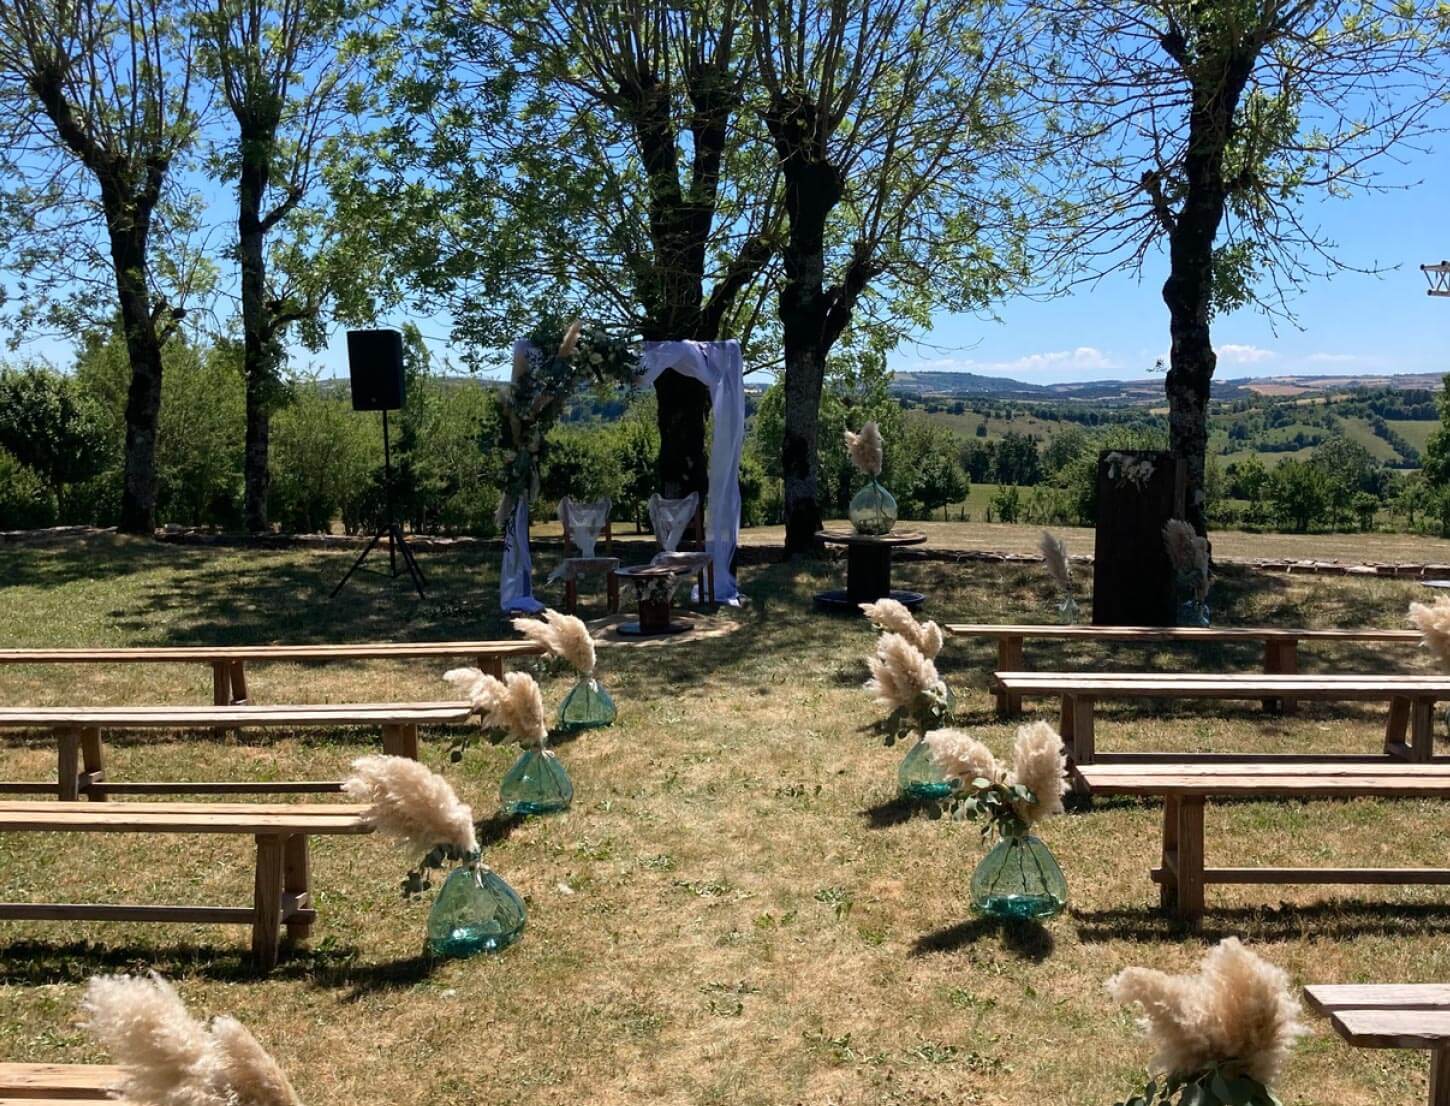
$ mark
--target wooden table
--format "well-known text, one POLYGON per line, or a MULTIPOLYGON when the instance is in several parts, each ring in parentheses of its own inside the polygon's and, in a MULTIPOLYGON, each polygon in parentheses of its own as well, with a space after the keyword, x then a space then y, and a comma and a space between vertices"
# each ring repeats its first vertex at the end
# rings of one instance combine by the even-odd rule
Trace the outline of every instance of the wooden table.
POLYGON ((107 1102, 114 1106, 128 1106, 129 1102, 112 1096, 111 1089, 120 1086, 127 1074, 123 1067, 112 1065, 0 1063, 0 1106, 93 1106, 100 1102, 107 1102))
POLYGON ((676 579, 691 574, 696 570, 687 566, 648 564, 622 567, 614 574, 634 586, 638 602, 639 616, 638 622, 621 624, 618 628, 619 634, 640 637, 678 634, 692 630, 692 623, 672 621, 672 597, 676 579))
POLYGON ((1328 1017, 1337 1033, 1348 1043, 1357 1047, 1426 1050, 1431 1053, 1428 1102, 1432 1106, 1450 1106, 1450 984, 1365 984, 1357 985, 1313 985, 1303 990, 1310 1008, 1328 1017))
POLYGON ((815 595, 815 603, 820 609, 861 615, 860 605, 889 597, 914 610, 924 602, 925 596, 918 592, 894 590, 891 585, 892 554, 895 548, 926 543, 927 537, 923 532, 898 530, 882 535, 859 534, 852 530, 821 530, 814 537, 823 543, 844 545, 847 550, 847 587, 815 595))
MULTIPOLYGON (((1263 672, 1270 675, 1297 675, 1299 641, 1364 642, 1418 645, 1422 637, 1419 631, 1392 629, 1303 629, 1272 627, 1183 627, 1028 624, 954 624, 944 627, 952 637, 996 639, 998 647, 998 672, 1026 672, 1023 649, 1026 638, 1067 641, 1133 643, 1212 644, 1239 643, 1262 644, 1264 652, 1263 672)), ((996 695, 998 713, 1006 718, 1021 713, 1021 697, 998 687, 996 695)), ((1291 714, 1297 705, 1294 700, 1266 700, 1265 707, 1291 714)))
POLYGON ((23 664, 115 664, 196 663, 209 665, 213 672, 213 702, 217 706, 250 704, 245 668, 246 662, 314 662, 364 659, 471 658, 482 671, 502 679, 504 659, 540 656, 546 651, 537 643, 527 640, 498 641, 388 642, 329 644, 105 648, 0 649, 0 665, 23 664))
POLYGON ((461 725, 469 722, 473 707, 468 702, 436 702, 432 703, 166 707, 0 707, 0 729, 40 729, 52 732, 58 745, 58 772, 56 782, 0 782, 0 792, 53 794, 65 802, 84 796, 101 800, 112 794, 299 793, 337 791, 340 785, 335 781, 115 782, 106 779, 102 734, 105 729, 213 729, 217 730, 333 728, 345 726, 377 727, 381 732, 384 753, 418 759, 418 725, 461 725))
MULTIPOLYGON (((1316 798, 1355 799, 1366 796, 1450 800, 1450 765, 1377 763, 1329 764, 1321 762, 1285 761, 1272 764, 1208 764, 1184 762, 1134 765, 1089 765, 1076 769, 1092 796, 1161 797, 1164 801, 1162 864, 1149 874, 1160 886, 1162 908, 1181 920, 1198 921, 1204 910, 1204 886, 1214 883, 1255 884, 1450 885, 1450 868, 1344 868, 1206 867, 1204 852, 1204 807, 1208 798, 1275 800, 1316 798)), ((1306 834, 1305 847, 1312 847, 1315 841, 1306 834)))

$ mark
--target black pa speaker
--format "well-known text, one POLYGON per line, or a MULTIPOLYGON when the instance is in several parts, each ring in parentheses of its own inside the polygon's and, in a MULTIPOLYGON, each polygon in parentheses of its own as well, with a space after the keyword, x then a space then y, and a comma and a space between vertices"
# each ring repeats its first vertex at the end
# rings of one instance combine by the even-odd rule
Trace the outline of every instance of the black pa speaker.
POLYGON ((401 409, 404 404, 404 381, 401 331, 389 329, 348 330, 347 341, 353 410, 359 411, 384 411, 401 409))

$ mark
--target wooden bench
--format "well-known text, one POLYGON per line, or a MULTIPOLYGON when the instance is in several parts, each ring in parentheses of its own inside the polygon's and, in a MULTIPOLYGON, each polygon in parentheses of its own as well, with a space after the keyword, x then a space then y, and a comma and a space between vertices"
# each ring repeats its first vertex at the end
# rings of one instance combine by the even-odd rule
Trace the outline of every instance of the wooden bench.
POLYGON ((0 782, 0 792, 55 794, 62 801, 73 801, 82 796, 103 800, 113 794, 297 793, 337 791, 341 785, 335 781, 118 782, 106 780, 102 735, 106 729, 169 729, 208 728, 232 730, 326 728, 361 726, 381 728, 384 753, 418 759, 418 725, 462 724, 470 718, 471 706, 466 701, 405 704, 345 704, 282 706, 118 707, 96 708, 40 707, 0 707, 0 729, 42 729, 52 733, 58 745, 57 781, 0 782))
POLYGON ((312 904, 308 837, 321 834, 347 835, 371 833, 367 806, 350 804, 259 804, 171 802, 149 803, 113 803, 102 807, 52 801, 0 801, 0 832, 183 834, 229 834, 254 836, 256 845, 253 904, 249 907, 43 903, 0 903, 0 920, 78 920, 252 924, 252 955, 263 972, 276 965, 283 926, 290 942, 307 939, 317 914, 312 904))
POLYGON ((330 645, 281 645, 79 649, 0 649, 0 664, 141 664, 196 663, 210 665, 213 675, 213 704, 220 706, 250 704, 245 663, 249 662, 311 662, 368 659, 438 658, 470 657, 481 671, 503 678, 503 660, 544 655, 544 649, 534 641, 511 641, 390 642, 330 645))
POLYGON ((91 1106, 100 1101, 110 1102, 116 1106, 127 1106, 127 1100, 110 1097, 110 1089, 119 1085, 126 1074, 122 1067, 109 1065, 0 1063, 0 1106, 91 1106))
POLYGON ((1196 920, 1203 914, 1206 883, 1265 884, 1450 884, 1450 869, 1208 868, 1204 862, 1204 806, 1208 798, 1250 798, 1271 801, 1292 798, 1358 798, 1366 795, 1417 798, 1450 798, 1450 764, 1407 766, 1393 763, 1343 764, 1303 761, 1264 765, 1180 763, 1084 766, 1077 769, 1091 796, 1163 797, 1164 801, 1162 864, 1150 874, 1160 885, 1163 908, 1183 920, 1196 920))
MULTIPOLYGON (((1263 644, 1265 674, 1276 675, 1298 674, 1298 642, 1305 641, 1397 643, 1415 645, 1422 639, 1419 631, 1406 629, 1312 629, 1059 625, 949 624, 945 628, 951 636, 970 638, 995 638, 998 644, 998 671, 1024 671, 1024 643, 1027 638, 1067 641, 1149 643, 1242 643, 1263 644)), ((999 687, 996 692, 998 714, 1008 718, 1021 712, 1021 697, 999 687)), ((1295 708, 1294 700, 1266 700, 1266 707, 1292 712, 1295 708)))
POLYGON ((1431 1106, 1450 1106, 1450 984, 1372 984, 1368 985, 1317 985, 1304 988, 1305 998, 1312 1009, 1328 1017, 1337 1033, 1349 1044, 1359 1047, 1428 1050, 1431 1054, 1428 1100, 1431 1106))
MULTIPOLYGON (((1191 699, 1254 700, 1266 698, 1331 701, 1384 701, 1390 704, 1383 751, 1393 757, 1427 763, 1433 755, 1433 713, 1436 702, 1450 698, 1450 675, 1423 675, 1360 676, 1356 675, 1287 676, 1181 673, 1120 673, 1092 675, 1069 673, 998 672, 993 675, 995 687, 1017 696, 1056 697, 1060 699, 1060 731, 1075 765, 1149 759, 1182 759, 1184 754, 1098 754, 1095 747, 1094 714, 1096 701, 1107 699, 1191 699)), ((1257 754, 1221 754, 1212 759, 1223 761, 1260 761, 1266 758, 1257 754)))

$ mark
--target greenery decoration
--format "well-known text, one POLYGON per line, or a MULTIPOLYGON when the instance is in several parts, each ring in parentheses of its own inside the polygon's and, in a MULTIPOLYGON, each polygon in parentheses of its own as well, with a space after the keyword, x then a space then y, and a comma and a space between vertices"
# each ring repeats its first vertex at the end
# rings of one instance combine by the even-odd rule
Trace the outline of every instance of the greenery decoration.
POLYGON ((639 356, 628 342, 585 327, 578 319, 564 327, 551 320, 543 322, 527 335, 528 349, 516 354, 511 385, 499 395, 501 433, 505 450, 504 494, 497 513, 501 525, 505 525, 520 501, 532 501, 539 493, 541 458, 548 433, 558 419, 568 398, 586 383, 599 386, 631 384, 638 370, 639 356))

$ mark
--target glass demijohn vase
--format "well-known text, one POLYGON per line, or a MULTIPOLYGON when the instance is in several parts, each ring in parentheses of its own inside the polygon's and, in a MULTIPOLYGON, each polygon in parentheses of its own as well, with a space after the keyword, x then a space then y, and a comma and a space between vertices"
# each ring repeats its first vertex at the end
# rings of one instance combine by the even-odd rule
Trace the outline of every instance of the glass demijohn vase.
POLYGON ((503 778, 500 787, 500 798, 505 813, 529 815, 553 813, 568 809, 572 801, 574 789, 566 770, 553 752, 541 744, 524 750, 503 778))
POLYGON ((849 519, 855 531, 863 535, 883 535, 889 533, 896 524, 898 513, 897 503, 893 496, 873 477, 854 497, 849 506, 849 519))
POLYGON ((579 679, 560 704, 557 716, 557 726, 560 731, 569 732, 611 726, 617 718, 617 708, 608 691, 591 676, 584 676, 579 679))
POLYGON ((929 746, 919 739, 898 766, 898 782, 901 795, 918 800, 935 800, 949 797, 955 791, 952 781, 942 775, 933 763, 929 746))
POLYGON ((1079 622, 1080 614, 1079 606, 1071 593, 1064 591, 1060 600, 1056 607, 1059 623, 1063 625, 1074 625, 1079 622))
POLYGON ((436 898, 427 921, 426 950, 430 955, 455 958, 502 950, 517 940, 526 925, 526 910, 522 899, 510 885, 489 868, 476 861, 455 869, 446 879, 436 898))
POLYGON ((1210 609, 1206 600, 1198 600, 1195 588, 1195 578, 1190 574, 1179 573, 1175 581, 1176 607, 1175 625, 1186 627, 1208 627, 1210 623, 1210 609))
POLYGON ((1065 906, 1068 892, 1065 877, 1047 845, 1033 834, 1006 834, 978 865, 971 878, 971 899, 974 910, 992 917, 1015 920, 1048 918, 1058 914, 1065 906))

